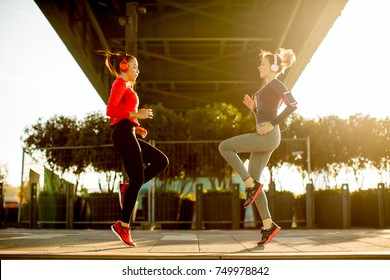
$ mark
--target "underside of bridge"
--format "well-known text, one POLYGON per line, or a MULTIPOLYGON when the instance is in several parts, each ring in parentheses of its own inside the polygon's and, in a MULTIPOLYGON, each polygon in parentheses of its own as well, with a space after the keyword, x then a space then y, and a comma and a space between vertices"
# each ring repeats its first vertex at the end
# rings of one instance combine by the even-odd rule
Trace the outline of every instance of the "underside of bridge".
POLYGON ((104 66, 103 58, 95 53, 96 50, 126 51, 137 56, 139 62, 140 74, 137 81, 136 90, 140 96, 141 105, 161 103, 166 107, 178 111, 182 111, 216 102, 227 102, 243 110, 242 94, 255 92, 262 85, 257 68, 259 64, 259 49, 275 50, 280 47, 293 49, 297 56, 297 63, 280 78, 288 88, 292 88, 322 41, 344 8, 348 0, 143 0, 132 2, 121 0, 36 0, 35 1, 99 94, 104 101, 108 100, 110 86, 112 79, 104 66))

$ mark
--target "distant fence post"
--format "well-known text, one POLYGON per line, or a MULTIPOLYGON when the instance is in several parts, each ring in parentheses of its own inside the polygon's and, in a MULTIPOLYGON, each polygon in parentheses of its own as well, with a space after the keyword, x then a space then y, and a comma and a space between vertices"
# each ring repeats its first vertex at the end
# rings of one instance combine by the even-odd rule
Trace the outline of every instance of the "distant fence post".
POLYGON ((275 186, 275 182, 273 181, 271 181, 269 185, 268 195, 269 207, 270 212, 271 216, 271 217, 276 215, 275 214, 276 204, 275 206, 276 201, 275 197, 276 193, 275 186))
POLYGON ((196 228, 197 230, 201 230, 202 229, 203 215, 203 184, 201 183, 197 183, 199 184, 196 184, 196 222, 196 228))
POLYGON ((386 228, 386 214, 385 195, 385 187, 384 183, 378 183, 378 201, 379 227, 382 228, 386 228))
POLYGON ((232 185, 232 228, 235 229, 239 229, 240 227, 240 202, 240 185, 237 183, 236 183, 232 185))
POLYGON ((306 228, 309 229, 310 229, 314 228, 314 188, 313 184, 307 184, 306 187, 306 228))
POLYGON ((342 189, 341 187, 342 194, 341 192, 342 198, 342 215, 343 225, 343 229, 347 229, 351 227, 351 218, 350 203, 350 199, 349 188, 348 184, 342 184, 342 189))

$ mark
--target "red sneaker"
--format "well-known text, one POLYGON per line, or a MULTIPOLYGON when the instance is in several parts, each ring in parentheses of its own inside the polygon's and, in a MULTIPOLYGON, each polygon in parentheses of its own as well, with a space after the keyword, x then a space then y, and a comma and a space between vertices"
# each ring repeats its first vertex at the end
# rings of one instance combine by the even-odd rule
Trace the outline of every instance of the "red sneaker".
POLYGON ((130 228, 124 227, 121 225, 120 221, 117 221, 113 226, 112 224, 111 228, 115 235, 126 245, 131 247, 135 247, 136 245, 136 243, 132 241, 131 236, 131 232, 130 228))
POLYGON ((121 183, 119 187, 119 200, 120 208, 123 209, 123 205, 124 201, 125 192, 127 189, 129 184, 125 182, 123 183, 121 183))

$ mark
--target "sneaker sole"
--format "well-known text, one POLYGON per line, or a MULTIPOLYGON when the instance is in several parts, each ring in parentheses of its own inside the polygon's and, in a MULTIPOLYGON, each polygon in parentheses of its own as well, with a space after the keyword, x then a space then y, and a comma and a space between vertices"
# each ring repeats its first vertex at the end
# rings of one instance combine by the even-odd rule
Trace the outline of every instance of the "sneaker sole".
POLYGON ((263 246, 270 242, 279 232, 282 229, 279 227, 276 229, 275 230, 264 243, 260 244, 258 242, 257 246, 263 246))
POLYGON ((262 185, 261 185, 256 192, 253 198, 248 205, 244 206, 245 210, 247 208, 252 204, 253 204, 253 203, 258 196, 262 190, 263 186, 262 188, 262 185))
POLYGON ((113 224, 111 227, 111 229, 115 235, 119 238, 121 242, 127 246, 132 247, 136 247, 136 245, 130 245, 123 241, 123 240, 119 234, 115 231, 114 226, 113 224))

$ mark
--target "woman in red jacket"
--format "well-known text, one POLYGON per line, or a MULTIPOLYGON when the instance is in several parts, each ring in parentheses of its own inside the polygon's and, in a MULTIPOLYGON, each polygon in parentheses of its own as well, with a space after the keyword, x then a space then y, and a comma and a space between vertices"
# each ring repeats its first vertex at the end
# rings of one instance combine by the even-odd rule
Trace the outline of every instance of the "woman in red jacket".
POLYGON ((141 128, 139 123, 139 119, 153 119, 153 113, 151 109, 144 108, 138 109, 139 103, 139 99, 137 94, 133 89, 136 79, 140 72, 138 68, 138 61, 133 55, 113 53, 106 51, 99 51, 98 53, 106 57, 105 63, 111 74, 116 78, 112 85, 108 102, 106 114, 110 117, 110 125, 112 128, 112 140, 113 144, 120 154, 124 167, 129 178, 129 186, 124 190, 123 197, 122 214, 120 220, 111 226, 112 231, 116 234, 123 243, 131 247, 137 246, 131 237, 130 224, 130 220, 141 186, 153 178, 165 169, 169 163, 168 158, 159 150, 145 141, 136 136, 137 133, 141 138, 145 138, 147 133, 145 129, 141 128))

